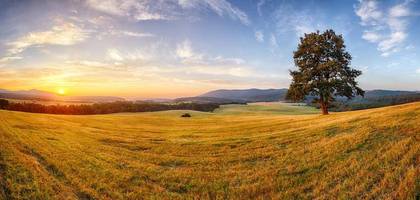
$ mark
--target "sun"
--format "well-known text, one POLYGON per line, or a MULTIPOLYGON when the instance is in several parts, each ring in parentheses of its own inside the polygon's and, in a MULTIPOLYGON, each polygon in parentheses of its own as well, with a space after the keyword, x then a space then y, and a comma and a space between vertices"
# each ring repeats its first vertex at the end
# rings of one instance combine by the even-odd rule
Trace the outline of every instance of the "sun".
POLYGON ((63 95, 65 94, 65 90, 63 88, 59 88, 57 91, 58 94, 63 95))

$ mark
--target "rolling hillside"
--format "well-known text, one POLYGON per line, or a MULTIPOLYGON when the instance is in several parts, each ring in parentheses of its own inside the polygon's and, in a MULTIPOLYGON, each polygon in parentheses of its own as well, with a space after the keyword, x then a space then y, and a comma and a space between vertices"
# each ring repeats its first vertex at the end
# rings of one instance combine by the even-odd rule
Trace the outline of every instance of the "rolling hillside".
POLYGON ((293 199, 413 199, 420 194, 420 102, 403 105, 358 111, 336 113, 326 116, 314 115, 309 108, 278 104, 266 109, 258 104, 253 107, 223 107, 215 113, 191 112, 192 118, 181 118, 182 111, 169 111, 149 113, 82 116, 53 115, 0 111, 0 199, 140 199, 146 197, 153 199, 254 199, 258 198, 293 199), (287 112, 296 108, 299 112, 287 112))
POLYGON ((254 89, 232 90, 227 90, 221 89, 223 90, 216 90, 208 92, 199 96, 200 97, 210 97, 217 98, 230 99, 239 101, 252 102, 268 102, 284 100, 285 96, 287 92, 287 89, 254 89))

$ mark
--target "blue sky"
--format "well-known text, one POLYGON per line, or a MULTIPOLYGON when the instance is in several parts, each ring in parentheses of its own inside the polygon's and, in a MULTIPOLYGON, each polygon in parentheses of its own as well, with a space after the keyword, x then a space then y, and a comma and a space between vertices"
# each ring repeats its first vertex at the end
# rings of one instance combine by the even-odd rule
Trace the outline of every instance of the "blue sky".
POLYGON ((420 46, 420 4, 418 0, 369 1, 363 0, 320 1, 254 0, 74 0, 50 1, 46 0, 18 1, 0 0, 0 88, 19 90, 35 88, 50 91, 65 90, 68 95, 108 95, 150 97, 170 97, 196 95, 209 90, 224 88, 287 88, 290 82, 288 70, 294 68, 292 55, 302 34, 318 30, 333 29, 344 37, 347 48, 353 57, 352 66, 363 71, 363 75, 358 79, 363 89, 387 89, 420 90, 420 59, 418 55, 420 46))

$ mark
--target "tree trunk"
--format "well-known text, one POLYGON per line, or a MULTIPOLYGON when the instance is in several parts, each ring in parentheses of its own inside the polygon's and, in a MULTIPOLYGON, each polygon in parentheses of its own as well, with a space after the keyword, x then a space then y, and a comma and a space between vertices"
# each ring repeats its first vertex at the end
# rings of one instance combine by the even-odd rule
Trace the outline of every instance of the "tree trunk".
POLYGON ((320 107, 323 115, 328 115, 328 105, 324 102, 320 102, 320 107))

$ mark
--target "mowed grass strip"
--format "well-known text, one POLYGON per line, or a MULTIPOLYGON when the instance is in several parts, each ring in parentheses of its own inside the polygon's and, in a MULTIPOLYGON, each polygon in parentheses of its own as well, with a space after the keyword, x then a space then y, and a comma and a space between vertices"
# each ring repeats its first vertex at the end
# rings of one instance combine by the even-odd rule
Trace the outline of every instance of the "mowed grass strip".
POLYGON ((368 110, 338 113, 322 116, 304 108, 298 116, 289 111, 297 108, 260 104, 245 106, 228 106, 214 113, 189 112, 192 118, 180 118, 185 111, 171 111, 147 113, 76 116, 50 115, 0 111, 0 199, 194 199, 247 199, 264 198, 289 199, 414 199, 419 195, 420 143, 420 102, 403 105, 368 110))

